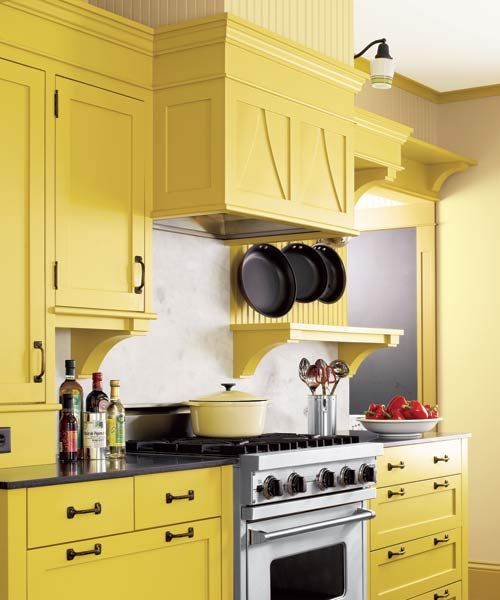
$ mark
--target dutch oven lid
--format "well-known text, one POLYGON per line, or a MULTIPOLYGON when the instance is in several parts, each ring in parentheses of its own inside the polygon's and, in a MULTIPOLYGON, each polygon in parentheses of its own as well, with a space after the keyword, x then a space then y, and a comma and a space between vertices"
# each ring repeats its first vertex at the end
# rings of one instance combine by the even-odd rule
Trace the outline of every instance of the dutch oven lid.
POLYGON ((209 401, 214 402, 247 402, 266 401, 266 399, 255 396, 249 393, 237 390, 230 389, 237 384, 231 383, 223 383, 221 384, 226 390, 196 398, 195 402, 205 402, 209 401))

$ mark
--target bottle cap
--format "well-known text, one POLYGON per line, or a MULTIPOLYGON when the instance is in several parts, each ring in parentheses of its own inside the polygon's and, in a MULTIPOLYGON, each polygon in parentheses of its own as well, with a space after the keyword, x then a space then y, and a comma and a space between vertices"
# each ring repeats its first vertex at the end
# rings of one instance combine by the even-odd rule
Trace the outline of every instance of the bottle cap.
POLYGON ((76 361, 73 359, 69 359, 65 360, 65 365, 66 373, 74 373, 76 370, 76 361))
POLYGON ((103 377, 102 373, 100 372, 94 372, 92 375, 93 382, 94 381, 102 381, 103 377))
POLYGON ((73 395, 70 393, 64 393, 63 396, 63 409, 71 410, 74 408, 73 405, 73 395))
POLYGON ((120 380, 110 380, 110 387, 120 387, 120 380))

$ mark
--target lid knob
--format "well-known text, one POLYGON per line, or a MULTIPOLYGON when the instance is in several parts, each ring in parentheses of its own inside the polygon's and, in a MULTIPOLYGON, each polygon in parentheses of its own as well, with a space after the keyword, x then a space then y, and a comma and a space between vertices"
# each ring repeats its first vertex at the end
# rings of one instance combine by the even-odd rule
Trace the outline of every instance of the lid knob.
POLYGON ((225 390, 229 392, 236 384, 234 383, 224 383, 220 384, 225 388, 225 390))

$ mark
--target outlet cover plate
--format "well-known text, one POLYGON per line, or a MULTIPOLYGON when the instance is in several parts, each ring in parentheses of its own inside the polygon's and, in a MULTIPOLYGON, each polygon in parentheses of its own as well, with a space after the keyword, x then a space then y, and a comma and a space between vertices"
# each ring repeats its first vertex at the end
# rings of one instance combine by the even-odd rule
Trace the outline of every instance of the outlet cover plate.
POLYGON ((0 427, 0 453, 11 453, 11 427, 0 427))

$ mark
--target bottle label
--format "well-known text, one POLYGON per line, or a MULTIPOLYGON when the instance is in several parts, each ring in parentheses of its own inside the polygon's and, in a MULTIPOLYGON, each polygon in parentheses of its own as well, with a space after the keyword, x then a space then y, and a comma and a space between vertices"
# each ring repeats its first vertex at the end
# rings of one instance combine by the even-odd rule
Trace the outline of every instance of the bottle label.
MULTIPOLYGON (((75 388, 70 390, 65 390, 65 393, 71 393, 72 397, 73 409, 73 413, 77 420, 78 425, 77 438, 78 449, 82 449, 82 397, 79 389, 75 388)), ((62 395, 60 398, 60 402, 62 405, 62 395)))
POLYGON ((110 447, 125 446, 125 418, 123 414, 119 414, 115 417, 108 417, 107 422, 107 445, 110 447))
POLYGON ((106 424, 104 419, 99 421, 85 421, 83 424, 83 447, 85 448, 98 449, 106 447, 106 424))
POLYGON ((66 430, 62 432, 60 443, 60 451, 63 453, 72 453, 77 452, 78 447, 77 443, 77 431, 66 430))

